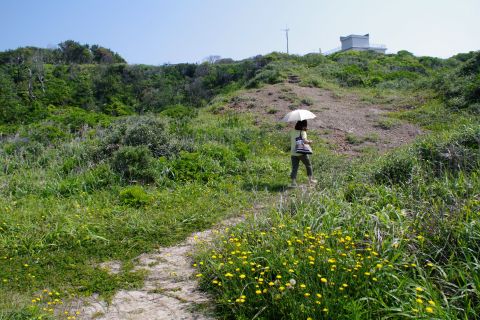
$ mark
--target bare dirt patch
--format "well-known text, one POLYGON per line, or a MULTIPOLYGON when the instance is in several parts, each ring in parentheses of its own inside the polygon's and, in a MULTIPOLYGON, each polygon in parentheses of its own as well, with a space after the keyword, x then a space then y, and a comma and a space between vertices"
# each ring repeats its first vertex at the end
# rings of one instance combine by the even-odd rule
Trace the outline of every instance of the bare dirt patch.
POLYGON ((248 112, 261 115, 260 122, 277 122, 288 112, 298 108, 310 110, 317 115, 316 119, 309 122, 309 128, 316 131, 336 152, 354 155, 359 153, 367 147, 374 148, 380 152, 405 144, 411 141, 422 132, 419 128, 409 123, 387 117, 392 110, 392 105, 386 104, 373 104, 352 93, 345 93, 339 94, 328 90, 301 86, 289 83, 284 83, 273 85, 268 85, 260 89, 249 90, 232 99, 226 108, 240 112, 248 112))

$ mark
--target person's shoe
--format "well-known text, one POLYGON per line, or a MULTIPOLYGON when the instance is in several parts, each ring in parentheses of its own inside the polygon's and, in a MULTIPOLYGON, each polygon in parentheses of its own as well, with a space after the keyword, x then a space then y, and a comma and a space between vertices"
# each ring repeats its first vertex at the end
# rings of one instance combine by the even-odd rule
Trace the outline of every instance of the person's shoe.
POLYGON ((309 182, 310 185, 313 185, 318 183, 318 180, 314 179, 310 179, 309 182))
POLYGON ((296 188, 297 186, 297 182, 294 180, 293 179, 290 185, 291 188, 296 188))

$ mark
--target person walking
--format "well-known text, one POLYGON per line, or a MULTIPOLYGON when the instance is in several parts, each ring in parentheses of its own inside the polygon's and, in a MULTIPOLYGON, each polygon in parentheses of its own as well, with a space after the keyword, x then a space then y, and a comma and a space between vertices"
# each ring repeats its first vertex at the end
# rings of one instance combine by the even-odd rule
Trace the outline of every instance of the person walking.
POLYGON ((297 182, 296 180, 300 161, 305 165, 308 177, 309 185, 313 185, 318 182, 313 177, 313 171, 311 161, 309 155, 304 153, 299 153, 296 151, 297 145, 297 138, 301 137, 304 144, 310 145, 313 142, 307 139, 307 120, 303 120, 301 121, 297 121, 294 130, 291 130, 290 134, 291 144, 291 156, 292 170, 290 175, 291 181, 291 187, 297 187, 297 182))

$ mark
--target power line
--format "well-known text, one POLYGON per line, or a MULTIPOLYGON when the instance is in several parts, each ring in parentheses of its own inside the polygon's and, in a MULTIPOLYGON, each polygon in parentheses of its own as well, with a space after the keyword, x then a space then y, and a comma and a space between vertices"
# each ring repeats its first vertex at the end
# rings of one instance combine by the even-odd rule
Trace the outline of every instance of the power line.
POLYGON ((282 31, 285 31, 286 35, 286 40, 287 50, 287 54, 289 54, 289 44, 288 33, 290 29, 287 26, 286 29, 282 29, 282 31))

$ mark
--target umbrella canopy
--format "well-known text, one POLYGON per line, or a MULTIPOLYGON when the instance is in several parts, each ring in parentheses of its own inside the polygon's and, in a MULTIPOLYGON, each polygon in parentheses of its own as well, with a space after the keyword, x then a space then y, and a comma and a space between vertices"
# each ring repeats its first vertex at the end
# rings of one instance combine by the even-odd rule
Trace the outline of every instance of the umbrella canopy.
POLYGON ((305 120, 317 118, 316 117, 312 112, 302 109, 297 109, 286 114, 282 120, 280 121, 288 122, 292 122, 305 120))

